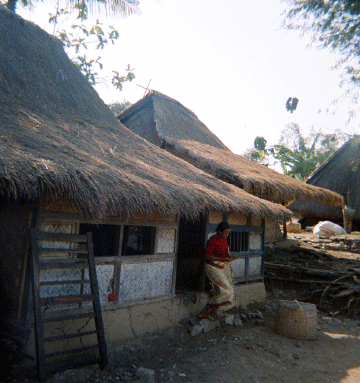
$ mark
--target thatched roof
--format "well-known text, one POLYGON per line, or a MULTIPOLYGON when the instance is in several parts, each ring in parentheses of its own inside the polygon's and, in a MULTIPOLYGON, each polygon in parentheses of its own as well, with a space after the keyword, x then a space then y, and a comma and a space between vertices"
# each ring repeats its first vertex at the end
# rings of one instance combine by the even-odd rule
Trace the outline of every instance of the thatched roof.
POLYGON ((118 212, 122 214, 159 211, 180 214, 191 217, 207 210, 232 211, 256 216, 282 219, 290 216, 289 210, 256 198, 232 186, 222 182, 153 145, 129 130, 118 121, 66 55, 60 42, 33 24, 23 20, 0 5, 0 197, 2 202, 37 201, 46 193, 56 196, 69 198, 76 207, 94 216, 104 215, 108 212, 118 212))
MULTIPOLYGON (((295 179, 277 172, 276 171, 235 154, 229 150, 210 144, 203 139, 205 129, 201 124, 201 130, 197 132, 199 124, 194 119, 191 125, 187 113, 193 118, 194 114, 177 102, 159 92, 153 91, 120 114, 117 118, 128 128, 145 138, 157 131, 162 131, 162 147, 179 157, 189 162, 200 169, 224 181, 234 185, 258 197, 277 203, 285 205, 296 199, 302 199, 309 198, 328 205, 342 205, 342 197, 336 193, 320 188, 308 185, 295 179), (184 131, 180 133, 179 130, 184 126, 184 131), (196 140, 192 137, 201 137, 196 140)), ((210 132, 206 127, 208 138, 210 132)))
MULTIPOLYGON (((344 203, 355 210, 354 220, 360 220, 360 135, 356 135, 347 142, 332 155, 307 178, 306 184, 327 188, 342 195, 344 199, 344 203)), ((328 213, 327 219, 342 220, 342 210, 339 208, 325 212, 317 205, 308 201, 303 202, 299 201, 291 208, 295 208, 304 216, 318 217, 324 219, 324 214, 328 213)))
POLYGON ((125 126, 129 126, 132 131, 156 145, 161 147, 163 145, 183 140, 190 140, 222 149, 229 150, 221 141, 218 137, 209 130, 205 124, 201 122, 193 112, 185 107, 179 102, 157 91, 150 91, 146 96, 122 112, 118 117, 125 126))

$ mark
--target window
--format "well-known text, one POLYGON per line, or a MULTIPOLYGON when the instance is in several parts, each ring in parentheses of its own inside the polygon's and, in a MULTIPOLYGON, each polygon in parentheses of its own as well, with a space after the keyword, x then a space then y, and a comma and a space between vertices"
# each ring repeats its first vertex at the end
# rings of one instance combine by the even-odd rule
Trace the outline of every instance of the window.
POLYGON ((248 251, 249 249, 249 232, 231 231, 231 232, 228 239, 229 244, 230 252, 239 252, 248 251))
POLYGON ((155 242, 155 238, 156 228, 149 226, 124 226, 124 233, 122 251, 122 255, 145 255, 154 254, 155 242))
POLYGON ((79 234, 85 234, 88 232, 92 232, 94 251, 94 257, 107 256, 117 256, 118 254, 119 246, 120 226, 116 225, 102 224, 80 224, 79 234))

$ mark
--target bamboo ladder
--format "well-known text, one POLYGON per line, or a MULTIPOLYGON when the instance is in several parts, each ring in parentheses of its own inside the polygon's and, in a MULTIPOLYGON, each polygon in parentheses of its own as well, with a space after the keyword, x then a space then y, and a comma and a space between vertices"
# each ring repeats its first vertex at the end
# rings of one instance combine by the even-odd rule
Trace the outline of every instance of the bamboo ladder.
POLYGON ((40 381, 44 381, 49 374, 54 372, 96 363, 103 369, 107 363, 107 353, 95 266, 93 245, 91 232, 83 235, 41 232, 31 229, 30 234, 31 244, 33 300, 37 374, 40 381), (50 278, 42 278, 41 273, 50 273, 50 278), (61 249, 58 244, 62 244, 61 249))

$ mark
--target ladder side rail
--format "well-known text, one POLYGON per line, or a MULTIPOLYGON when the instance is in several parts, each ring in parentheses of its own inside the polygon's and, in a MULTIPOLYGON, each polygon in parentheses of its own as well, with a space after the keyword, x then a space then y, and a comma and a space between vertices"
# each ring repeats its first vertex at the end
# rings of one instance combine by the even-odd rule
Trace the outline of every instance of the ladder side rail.
POLYGON ((106 343, 104 329, 103 321, 102 317, 98 286, 94 256, 94 251, 92 238, 92 234, 90 231, 87 235, 88 258, 89 266, 89 276, 91 289, 93 296, 93 302, 95 314, 95 322, 97 329, 97 334, 100 354, 102 359, 101 368, 105 368, 108 362, 107 355, 106 343))
POLYGON ((32 289, 33 297, 34 319, 35 340, 36 346, 36 362, 38 377, 41 382, 45 380, 46 376, 45 367, 45 359, 44 336, 44 328, 42 320, 42 316, 40 299, 40 277, 38 243, 36 229, 30 229, 31 253, 31 260, 30 264, 32 275, 32 289))

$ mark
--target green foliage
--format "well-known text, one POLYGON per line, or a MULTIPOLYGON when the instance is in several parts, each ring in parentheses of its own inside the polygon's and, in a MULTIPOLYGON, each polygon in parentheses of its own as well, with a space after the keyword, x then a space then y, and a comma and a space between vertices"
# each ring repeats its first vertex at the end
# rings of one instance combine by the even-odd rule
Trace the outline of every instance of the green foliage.
POLYGON ((285 106, 287 111, 290 111, 288 112, 293 113, 296 109, 299 101, 295 96, 294 98, 290 97, 289 97, 287 101, 285 106))
POLYGON ((260 150, 250 150, 249 152, 244 155, 247 159, 248 158, 253 161, 261 164, 268 165, 265 163, 266 153, 267 152, 260 150))
POLYGON ((336 134, 323 134, 319 131, 312 130, 308 137, 304 137, 301 132, 300 127, 296 124, 289 124, 282 133, 279 144, 270 148, 269 152, 280 164, 284 174, 285 174, 303 181, 322 163, 332 154, 337 150, 341 143, 345 141, 347 136, 339 132, 336 134))
MULTIPOLYGON (((66 2, 71 6, 75 7, 80 7, 84 5, 83 11, 87 13, 89 7, 92 14, 96 13, 101 10, 107 12, 105 13, 120 14, 126 16, 136 13, 140 13, 138 6, 139 6, 139 0, 70 0, 66 2)), ((7 8, 14 12, 15 12, 17 3, 20 3, 24 7, 28 7, 33 5, 37 1, 31 0, 7 0, 3 1, 0 1, 0 3, 4 3, 7 8)), ((86 16, 83 20, 87 18, 87 14, 86 16)), ((43 2, 45 0, 40 0, 43 2)), ((60 0, 58 0, 59 4, 60 0)))
POLYGON ((284 174, 298 179, 303 181, 320 165, 346 141, 349 137, 347 134, 340 132, 329 134, 323 134, 319 131, 312 130, 308 137, 303 136, 299 126, 293 123, 287 126, 283 131, 278 144, 267 148, 258 144, 266 142, 263 137, 256 137, 254 144, 255 149, 245 154, 246 157, 263 164, 267 165, 270 159, 279 164, 284 174))
POLYGON ((243 155, 244 157, 249 159, 255 162, 268 166, 267 160, 268 152, 266 148, 267 141, 264 137, 258 136, 257 136, 254 141, 254 148, 252 149, 248 149, 243 155))
POLYGON ((268 165, 266 161, 266 157, 268 153, 266 149, 267 140, 263 137, 259 136, 257 136, 254 141, 254 148, 256 149, 249 150, 244 156, 247 158, 251 159, 251 160, 264 165, 268 165))
POLYGON ((117 101, 107 105, 114 114, 116 116, 122 112, 124 110, 128 108, 132 104, 128 101, 123 100, 125 101, 121 102, 119 102, 117 101))
POLYGON ((289 29, 298 30, 311 36, 312 43, 321 48, 327 48, 340 54, 342 59, 337 63, 338 67, 343 66, 345 79, 351 83, 359 84, 360 78, 360 62, 359 60, 360 52, 359 48, 360 44, 360 2, 356 0, 283 0, 288 6, 285 12, 284 26, 289 29))
MULTIPOLYGON (((18 0, 9 0, 5 2, 5 6, 10 10, 15 13, 16 7, 18 0)), ((31 0, 20 0, 20 2, 24 7, 29 6, 32 4, 31 0)))
POLYGON ((113 76, 111 82, 113 86, 121 91, 123 88, 123 83, 127 82, 125 81, 129 81, 131 82, 135 77, 134 73, 133 72, 132 73, 133 69, 131 69, 129 63, 127 67, 125 70, 127 72, 126 76, 121 76, 118 71, 111 71, 113 72, 113 76))
POLYGON ((343 95, 333 102, 333 107, 341 99, 348 104, 348 123, 359 113, 360 109, 359 103, 360 99, 359 87, 360 83, 360 0, 281 0, 287 4, 287 8, 284 12, 284 19, 283 26, 288 29, 300 31, 302 35, 307 34, 311 39, 310 46, 315 46, 316 48, 327 49, 337 54, 338 60, 330 65, 334 68, 340 69, 341 76, 339 80, 341 86, 344 90, 343 95))
MULTIPOLYGON (((61 1, 58 0, 55 12, 49 14, 49 23, 53 25, 53 34, 57 36, 62 42, 70 58, 92 85, 95 85, 100 82, 109 82, 117 89, 121 91, 125 82, 130 82, 136 77, 129 64, 125 70, 125 75, 121 75, 119 71, 113 69, 111 79, 104 78, 99 74, 104 68, 101 56, 97 55, 93 58, 94 52, 87 49, 92 46, 97 50, 104 50, 109 44, 113 45, 119 38, 119 33, 113 26, 109 25, 106 27, 97 19, 94 25, 88 27, 87 22, 89 18, 89 9, 93 15, 97 6, 99 11, 101 5, 106 12, 116 13, 120 13, 125 16, 135 13, 139 13, 138 6, 140 1, 136 0, 70 0, 65 8, 60 6, 61 1), (64 29, 58 30, 59 25, 61 25, 65 18, 69 17, 74 12, 76 12, 76 19, 78 22, 71 25, 70 29, 64 29), (90 57, 85 53, 86 52, 90 53, 90 57)), ((8 0, 4 3, 9 9, 15 12, 17 3, 25 7, 33 5, 34 0, 8 0)))
POLYGON ((266 146, 267 142, 267 140, 263 137, 257 136, 254 141, 254 145, 255 149, 259 150, 260 151, 265 151, 266 146))
MULTIPOLYGON (((114 43, 119 37, 119 33, 114 27, 110 25, 106 27, 97 19, 94 25, 88 27, 85 23, 88 18, 88 8, 85 2, 75 2, 74 7, 77 12, 77 17, 78 23, 72 24, 70 30, 62 29, 57 32, 56 27, 61 24, 61 19, 69 14, 69 10, 65 8, 58 8, 55 13, 49 15, 49 22, 54 24, 54 31, 66 48, 68 55, 92 85, 95 85, 101 81, 106 81, 100 74, 104 67, 101 56, 93 57, 88 57, 86 53, 91 46, 98 50, 102 50, 107 46, 114 43)), ((134 80, 135 75, 129 65, 125 70, 126 74, 121 76, 118 70, 112 70, 113 75, 110 81, 115 88, 121 91, 125 82, 134 80)))

